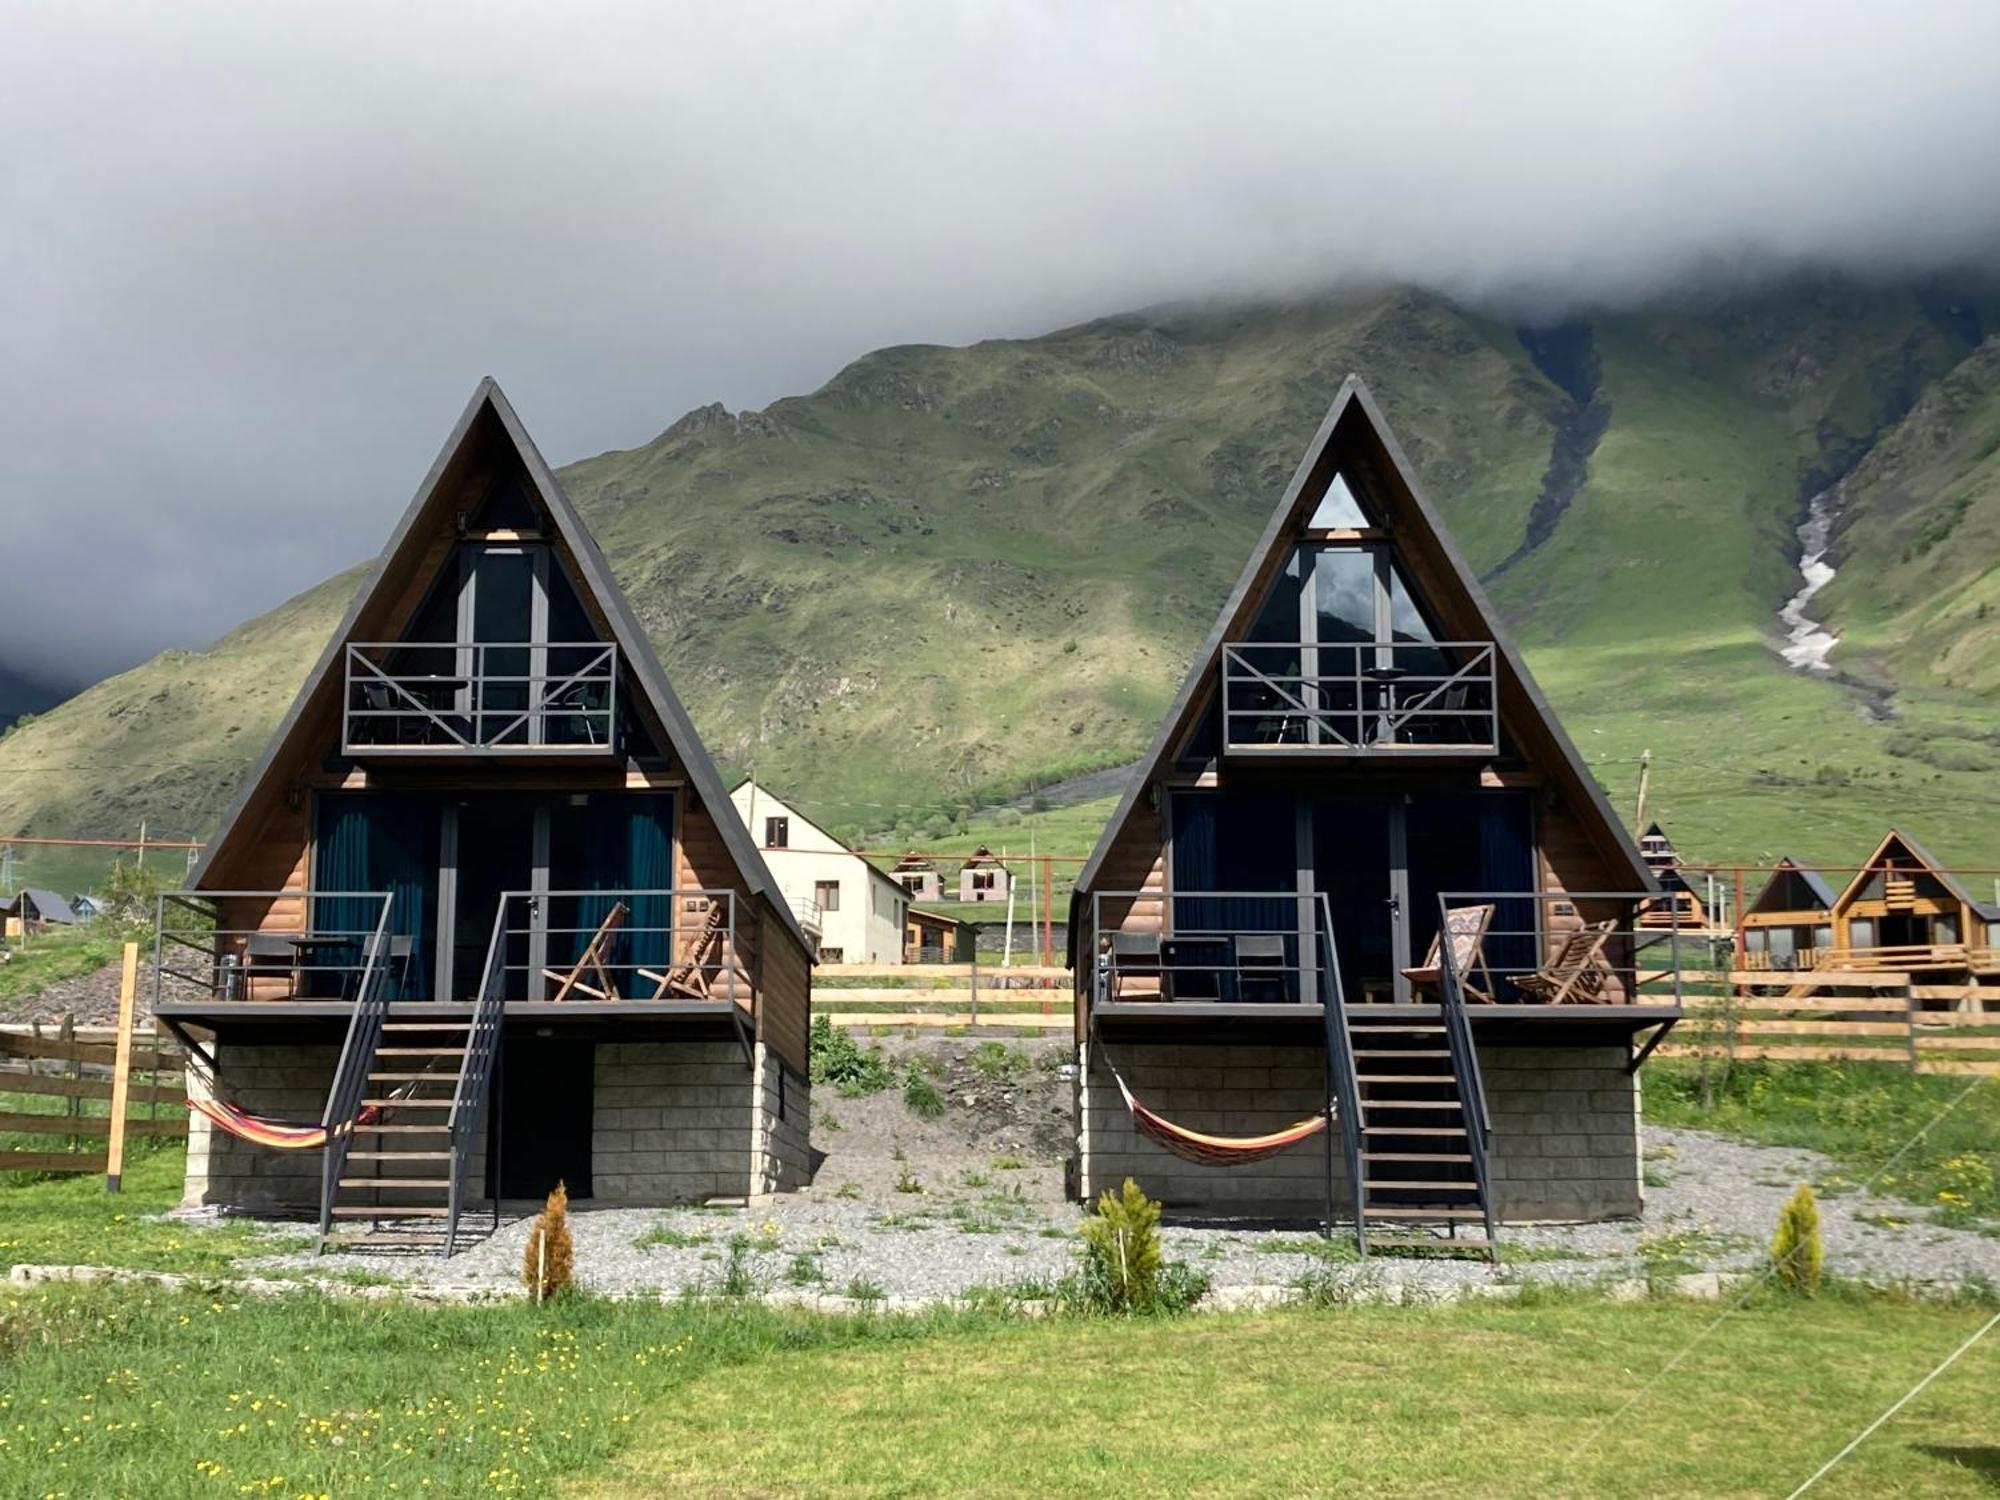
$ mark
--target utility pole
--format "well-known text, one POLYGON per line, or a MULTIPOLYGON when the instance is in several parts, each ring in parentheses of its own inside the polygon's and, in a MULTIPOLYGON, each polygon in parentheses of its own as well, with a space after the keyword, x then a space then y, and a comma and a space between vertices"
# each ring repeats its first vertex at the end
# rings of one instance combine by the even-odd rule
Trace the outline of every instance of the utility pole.
POLYGON ((137 869, 143 872, 147 838, 147 826, 146 821, 142 819, 138 840, 136 865, 137 869))
POLYGON ((1638 780, 1638 787, 1634 823, 1635 833, 1643 830, 1650 769, 1650 749, 1642 750, 1638 780))
POLYGON ((1005 862, 1005 849, 1003 845, 1002 858, 1003 877, 1007 879, 1007 906, 1003 952, 1002 967, 1010 967, 1015 915, 1015 884, 1005 862))

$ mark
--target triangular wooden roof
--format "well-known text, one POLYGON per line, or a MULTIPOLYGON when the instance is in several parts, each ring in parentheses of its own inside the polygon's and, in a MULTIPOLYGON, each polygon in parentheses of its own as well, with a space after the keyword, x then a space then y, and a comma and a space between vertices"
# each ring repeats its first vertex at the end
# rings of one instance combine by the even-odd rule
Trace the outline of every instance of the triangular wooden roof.
POLYGON ((1835 894, 1818 872, 1788 856, 1781 858, 1773 868, 1773 873, 1756 898, 1745 909, 1746 916, 1765 910, 1767 899, 1782 888, 1782 882, 1789 877, 1801 881, 1815 901, 1811 907, 1775 906, 1768 909, 1785 911, 1804 910, 1824 910, 1830 913, 1836 899, 1835 894))
POLYGON ((1845 907, 1857 898, 1862 887, 1875 872, 1882 868, 1885 859, 1892 850, 1899 848, 1943 885, 1959 901, 1972 908, 1985 920, 2000 920, 2000 906, 1982 901, 1973 895, 1921 845, 1915 839, 1891 828, 1832 905, 1837 909, 1845 907))
POLYGON ((341 650, 384 612, 390 576, 417 564, 412 552, 432 537, 444 506, 460 499, 461 480, 496 434, 520 463, 533 499, 548 516, 579 574, 578 581, 606 623, 643 701, 713 821, 751 893, 763 896, 804 949, 812 949, 729 799, 717 769, 667 679, 647 637, 597 545, 495 380, 483 378, 256 766, 245 779, 189 881, 200 889, 210 868, 229 854, 255 793, 308 729, 309 711, 327 694, 339 694, 341 650))
POLYGON ((1365 382, 1350 373, 1336 395, 1207 638, 1190 665, 1185 682, 1077 880, 1077 889, 1088 891, 1148 784, 1161 773, 1206 704, 1218 678, 1221 647, 1248 627, 1298 531, 1303 529, 1336 474, 1343 476, 1359 505, 1388 522, 1404 564, 1424 564, 1421 580, 1411 579, 1427 606, 1455 638, 1493 640, 1501 718, 1531 761, 1543 767, 1568 795, 1586 832, 1612 869, 1629 875, 1634 891, 1658 892, 1658 882, 1557 719, 1421 487, 1365 382))

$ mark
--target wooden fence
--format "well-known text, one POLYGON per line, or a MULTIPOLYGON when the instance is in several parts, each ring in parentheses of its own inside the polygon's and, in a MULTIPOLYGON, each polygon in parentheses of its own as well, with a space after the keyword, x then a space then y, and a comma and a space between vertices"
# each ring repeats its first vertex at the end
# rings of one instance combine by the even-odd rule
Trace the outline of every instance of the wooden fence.
POLYGON ((2000 1015, 1977 1006, 1949 1010, 1929 1008, 1942 1002, 1966 1006, 1965 987, 1914 985, 1908 973, 1817 971, 1787 975, 1751 970, 1716 976, 1727 983, 1686 997, 1684 1020, 1656 1055, 1806 1062, 1870 1061, 1900 1065, 1923 1074, 2000 1075, 2000 1015))
POLYGON ((1069 970, 1058 966, 1022 965, 1004 967, 975 964, 949 965, 820 965, 813 975, 813 1014, 836 1026, 930 1029, 1065 1031, 1074 1025, 1069 970))
POLYGON ((141 1032, 134 1024, 137 945, 126 945, 119 1025, 80 1029, 71 1016, 52 1028, 39 1024, 0 1028, 0 1172, 106 1173, 109 1188, 118 1189, 126 1138, 133 1136, 170 1137, 186 1135, 185 1089, 179 1079, 180 1053, 162 1042, 154 1025, 141 1032), (25 1136, 34 1144, 19 1148, 12 1143, 25 1136), (33 1107, 54 1100, 52 1107, 33 1107))

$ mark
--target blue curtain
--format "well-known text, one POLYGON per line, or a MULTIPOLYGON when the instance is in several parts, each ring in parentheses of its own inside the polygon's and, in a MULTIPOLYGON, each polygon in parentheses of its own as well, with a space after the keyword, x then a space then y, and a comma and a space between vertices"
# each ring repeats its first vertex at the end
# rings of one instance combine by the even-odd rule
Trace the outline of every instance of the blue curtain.
MULTIPOLYGON (((1205 897, 1194 894, 1202 891, 1281 892, 1295 890, 1297 869, 1294 806, 1288 795, 1261 793, 1188 793, 1175 794, 1173 805, 1173 897, 1169 934, 1196 944, 1189 934, 1213 933, 1223 945, 1240 933, 1276 933, 1286 935, 1286 966, 1297 965, 1298 903, 1281 895, 1205 897)), ((1233 966, 1233 951, 1219 951, 1212 955, 1218 965, 1233 966)), ((1193 976, 1181 976, 1180 988, 1187 993, 1193 976)), ((1191 949, 1182 958, 1208 964, 1191 949)))
MULTIPOLYGON (((365 892, 376 888, 370 882, 371 820, 359 797, 326 797, 320 804, 313 887, 315 892, 365 892)), ((307 928, 314 934, 356 934, 372 932, 381 914, 378 903, 356 896, 315 897, 310 904, 307 928)), ((317 948, 310 950, 308 960, 316 969, 304 976, 304 992, 314 996, 339 995, 342 976, 329 967, 352 962, 361 938, 356 936, 353 949, 317 948)))
MULTIPOLYGON (((1487 891, 1534 890, 1536 882, 1530 804, 1524 795, 1487 793, 1474 798, 1478 805, 1480 887, 1487 891)), ((1523 899, 1497 901, 1490 937, 1485 949, 1487 963, 1497 976, 1534 970, 1537 959, 1537 901, 1523 899)), ((1512 991, 1511 983, 1502 978, 1502 991, 1512 991)))
POLYGON ((397 958, 390 970, 391 994, 398 999, 430 998, 441 808, 432 799, 400 798, 375 799, 376 823, 371 841, 369 864, 370 889, 386 890, 392 897, 390 927, 393 936, 407 941, 408 955, 397 958))

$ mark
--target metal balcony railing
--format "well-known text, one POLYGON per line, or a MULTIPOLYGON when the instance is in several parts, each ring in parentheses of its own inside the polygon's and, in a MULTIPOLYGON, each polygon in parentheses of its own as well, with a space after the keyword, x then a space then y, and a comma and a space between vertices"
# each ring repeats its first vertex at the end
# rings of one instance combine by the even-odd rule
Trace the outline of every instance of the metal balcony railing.
POLYGON ((396 999, 407 986, 411 940, 389 932, 384 924, 391 897, 384 892, 200 891, 162 891, 156 903, 154 1004, 359 998, 369 975, 379 972, 381 994, 396 999))
POLYGON ((440 642, 351 643, 346 647, 343 707, 343 750, 350 755, 449 753, 612 753, 616 741, 618 647, 595 641, 530 643, 440 642))
POLYGON ((1224 645, 1222 660, 1223 749, 1236 753, 1298 753, 1329 756, 1498 754, 1499 743, 1494 646, 1489 642, 1362 643, 1243 642, 1224 645))
POLYGON ((744 913, 733 890, 659 889, 508 892, 501 899, 489 960, 487 986, 496 986, 508 1001, 726 1001, 753 1012, 756 998, 737 942, 744 913))

